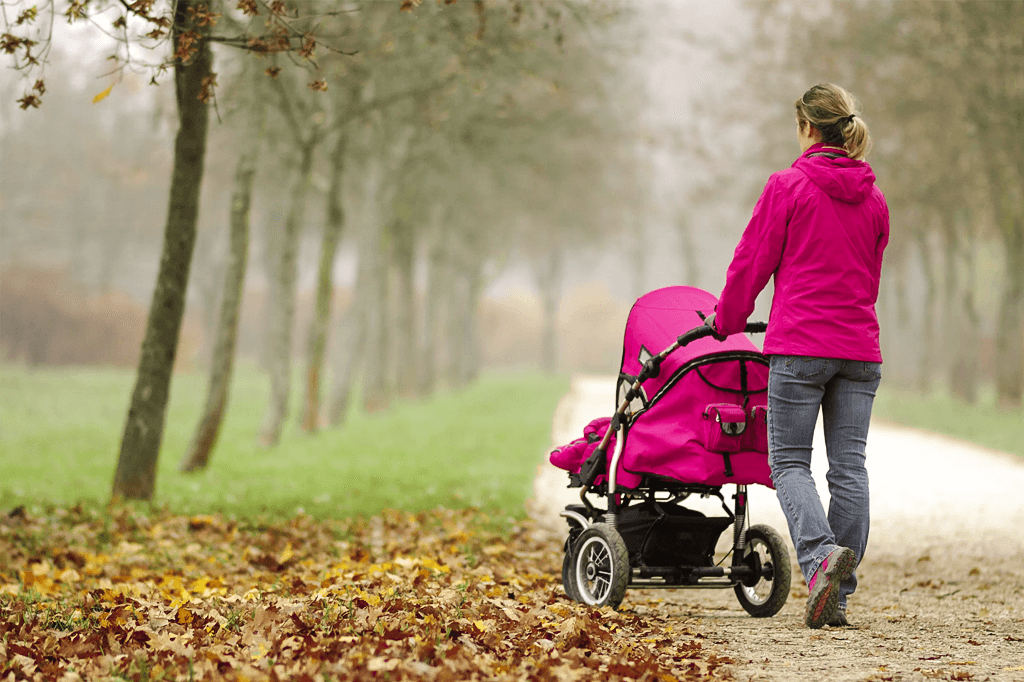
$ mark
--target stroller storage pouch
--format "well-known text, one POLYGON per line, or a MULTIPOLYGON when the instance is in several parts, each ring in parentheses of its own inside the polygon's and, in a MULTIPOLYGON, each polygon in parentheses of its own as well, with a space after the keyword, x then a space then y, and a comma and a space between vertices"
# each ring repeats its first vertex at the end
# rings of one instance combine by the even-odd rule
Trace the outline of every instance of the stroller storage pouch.
POLYGON ((741 406, 730 404, 713 404, 707 406, 702 414, 705 421, 705 446, 708 451, 720 453, 735 453, 743 449, 744 441, 742 437, 747 429, 747 414, 741 406))

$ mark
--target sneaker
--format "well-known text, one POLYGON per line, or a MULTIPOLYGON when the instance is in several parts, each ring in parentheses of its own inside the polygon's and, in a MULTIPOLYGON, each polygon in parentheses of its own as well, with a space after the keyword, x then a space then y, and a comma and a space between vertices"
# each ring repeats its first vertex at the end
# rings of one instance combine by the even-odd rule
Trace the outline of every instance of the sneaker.
POLYGON ((805 623, 809 628, 818 629, 833 619, 838 609, 839 589, 840 584, 854 572, 857 560, 854 552, 847 548, 838 548, 830 553, 812 576, 808 584, 809 594, 805 615, 805 623))
POLYGON ((849 622, 846 616, 845 608, 839 607, 831 619, 825 624, 832 628, 849 627, 849 622))

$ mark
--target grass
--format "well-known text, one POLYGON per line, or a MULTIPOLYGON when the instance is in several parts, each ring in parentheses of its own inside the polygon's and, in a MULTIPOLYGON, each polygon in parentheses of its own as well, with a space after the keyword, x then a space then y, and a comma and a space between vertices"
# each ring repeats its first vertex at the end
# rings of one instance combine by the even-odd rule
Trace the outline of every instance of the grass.
POLYGON ((874 403, 873 416, 886 421, 943 434, 997 450, 1015 454, 1024 458, 1024 408, 1020 407, 1012 409, 997 407, 994 393, 990 391, 982 392, 976 404, 967 404, 939 388, 923 395, 912 391, 886 387, 883 383, 874 403))
MULTIPOLYGON (((384 413, 369 415, 354 411, 345 426, 307 436, 290 420, 279 447, 268 450, 257 446, 257 434, 267 395, 267 379, 253 367, 242 365, 236 375, 227 417, 209 470, 185 475, 175 470, 194 428, 206 391, 206 374, 192 373, 175 376, 159 464, 155 504, 179 513, 223 513, 242 516, 292 516, 298 508, 315 517, 372 516, 389 507, 415 512, 439 506, 456 507, 476 506, 503 515, 521 517, 536 468, 550 444, 551 419, 556 403, 567 388, 567 379, 531 373, 490 373, 465 391, 441 393, 423 401, 401 401, 384 413)), ((134 371, 108 368, 29 368, 0 366, 0 511, 23 505, 105 504, 108 499, 134 371)), ((983 395, 977 405, 965 405, 940 390, 924 396, 883 386, 874 405, 876 418, 956 437, 1024 457, 1024 409, 997 410, 993 395, 983 395)))
MULTIPOLYGON (((414 512, 439 506, 473 506, 514 517, 522 516, 537 465, 550 445, 551 414, 569 385, 564 377, 548 377, 535 373, 491 373, 463 391, 442 393, 420 401, 399 401, 386 412, 368 415, 355 410, 343 427, 306 435, 290 420, 276 449, 258 447, 257 435, 268 392, 268 381, 255 367, 242 365, 235 374, 228 412, 210 465, 206 471, 184 475, 175 470, 194 430, 208 381, 203 372, 175 376, 159 461, 154 504, 181 513, 221 513, 243 516, 290 517, 298 508, 315 517, 372 516, 389 507, 414 512)), ((37 505, 105 504, 108 500, 134 372, 126 369, 94 368, 36 368, 0 366, 0 509, 37 505)), ((298 392, 291 394, 294 413, 298 392)))

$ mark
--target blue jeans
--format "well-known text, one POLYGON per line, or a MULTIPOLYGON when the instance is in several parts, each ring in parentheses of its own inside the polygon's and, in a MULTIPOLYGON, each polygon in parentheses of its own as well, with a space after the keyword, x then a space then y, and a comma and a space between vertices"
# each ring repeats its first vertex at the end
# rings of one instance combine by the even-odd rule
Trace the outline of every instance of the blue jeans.
MULTIPOLYGON (((868 477, 865 465, 865 450, 873 400, 881 378, 880 363, 824 358, 774 355, 770 357, 768 400, 769 461, 777 495, 787 520, 801 570, 808 583, 827 555, 838 547, 847 547, 856 552, 858 563, 864 555, 869 533, 869 502, 868 477), (813 434, 820 406, 822 414, 829 470, 826 477, 831 498, 826 516, 810 470, 813 434)), ((845 608, 847 596, 855 591, 857 580, 855 572, 840 588, 839 607, 845 608)))

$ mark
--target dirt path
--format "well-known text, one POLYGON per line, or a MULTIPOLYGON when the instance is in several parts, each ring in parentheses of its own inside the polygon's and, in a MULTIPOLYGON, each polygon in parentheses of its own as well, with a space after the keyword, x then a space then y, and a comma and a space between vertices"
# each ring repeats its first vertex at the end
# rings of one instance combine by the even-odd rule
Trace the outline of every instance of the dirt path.
MULTIPOLYGON (((628 592, 622 608, 652 609, 648 597, 661 598, 652 606, 679 616, 734 662, 731 673, 739 680, 895 680, 982 680, 1024 682, 1024 460, 952 439, 876 422, 869 435, 868 466, 871 483, 872 532, 866 556, 858 571, 860 586, 849 602, 851 628, 808 630, 802 623, 806 587, 793 558, 793 592, 782 612, 770 620, 747 617, 730 590, 689 590, 648 593, 628 592)), ((613 378, 580 376, 576 378, 554 414, 552 440, 557 445, 576 438, 590 419, 612 413, 613 378)), ((578 500, 578 491, 567 490, 565 473, 547 464, 546 457, 538 469, 530 511, 540 524, 551 531, 553 545, 560 548, 566 525, 557 515, 566 503, 578 500)), ((751 523, 768 523, 788 539, 785 521, 772 490, 754 485, 750 492, 751 523)), ((813 471, 825 505, 824 447, 819 424, 813 471)))

